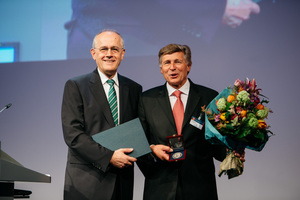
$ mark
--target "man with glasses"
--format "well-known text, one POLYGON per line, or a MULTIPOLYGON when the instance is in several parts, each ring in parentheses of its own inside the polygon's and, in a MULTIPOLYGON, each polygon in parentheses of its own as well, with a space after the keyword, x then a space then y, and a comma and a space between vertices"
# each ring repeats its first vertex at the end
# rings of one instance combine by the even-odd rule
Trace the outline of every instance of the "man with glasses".
POLYGON ((97 65, 97 69, 88 74, 73 78, 67 81, 65 86, 62 107, 62 120, 63 132, 65 141, 68 146, 68 158, 65 177, 64 200, 71 200, 131 200, 133 197, 133 164, 137 159, 126 155, 134 150, 129 148, 112 151, 95 142, 91 136, 95 134, 131 120, 137 117, 137 108, 139 97, 142 91, 142 87, 135 82, 117 73, 117 70, 125 54, 124 43, 123 39, 120 34, 112 30, 105 30, 96 35, 93 41, 93 46, 91 50, 91 54, 97 65))

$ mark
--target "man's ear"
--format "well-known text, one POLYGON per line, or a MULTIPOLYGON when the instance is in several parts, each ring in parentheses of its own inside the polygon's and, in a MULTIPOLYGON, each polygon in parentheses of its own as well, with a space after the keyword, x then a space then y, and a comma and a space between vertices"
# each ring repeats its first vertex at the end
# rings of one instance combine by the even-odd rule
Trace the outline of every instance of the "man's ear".
POLYGON ((96 53, 96 52, 94 48, 90 48, 92 49, 90 51, 92 56, 95 61, 96 59, 95 55, 96 53))
POLYGON ((191 69, 191 65, 187 66, 188 70, 187 68, 187 73, 188 75, 191 69))
POLYGON ((125 53, 125 49, 122 49, 122 53, 121 60, 123 60, 125 53))

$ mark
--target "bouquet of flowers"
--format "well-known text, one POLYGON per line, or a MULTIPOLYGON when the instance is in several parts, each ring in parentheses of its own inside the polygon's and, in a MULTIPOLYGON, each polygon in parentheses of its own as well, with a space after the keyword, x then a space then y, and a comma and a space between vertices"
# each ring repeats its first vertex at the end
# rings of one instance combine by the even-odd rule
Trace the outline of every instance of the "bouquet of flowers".
POLYGON ((258 89, 254 78, 251 82, 247 77, 246 81, 236 80, 233 87, 229 87, 223 90, 207 107, 202 109, 205 113, 205 139, 214 144, 224 144, 229 150, 229 152, 220 166, 219 177, 224 173, 227 174, 229 179, 241 175, 243 171, 243 164, 238 157, 235 157, 233 150, 245 149, 246 148, 258 151, 261 151, 264 147, 269 138, 270 134, 274 134, 269 130, 270 126, 267 125, 265 120, 271 111, 264 105, 269 102, 265 96, 260 93, 261 89, 258 89), (261 101, 260 97, 264 97, 261 101))

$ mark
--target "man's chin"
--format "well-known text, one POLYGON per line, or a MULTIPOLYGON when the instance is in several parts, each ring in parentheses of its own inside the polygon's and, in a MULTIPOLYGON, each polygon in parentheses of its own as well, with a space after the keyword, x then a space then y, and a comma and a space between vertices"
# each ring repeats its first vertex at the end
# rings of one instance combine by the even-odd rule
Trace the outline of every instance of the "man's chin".
POLYGON ((114 70, 105 70, 104 73, 108 78, 112 78, 116 73, 118 71, 114 70))
POLYGON ((179 84, 178 83, 168 82, 170 86, 171 86, 176 89, 180 88, 179 87, 179 84))

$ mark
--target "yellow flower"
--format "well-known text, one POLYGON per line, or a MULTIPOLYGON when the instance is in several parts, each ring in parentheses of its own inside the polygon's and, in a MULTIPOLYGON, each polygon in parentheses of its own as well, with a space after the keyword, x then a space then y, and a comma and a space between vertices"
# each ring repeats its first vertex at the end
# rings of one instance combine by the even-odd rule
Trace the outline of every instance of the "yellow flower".
POLYGON ((222 113, 220 117, 221 120, 225 121, 226 120, 225 113, 222 113))
POLYGON ((265 121, 266 120, 258 120, 258 126, 256 126, 260 129, 263 129, 267 127, 267 125, 265 121))
POLYGON ((226 120, 226 116, 224 115, 227 113, 223 113, 220 115, 220 119, 224 121, 226 122, 224 123, 230 123, 228 122, 230 121, 226 120))

